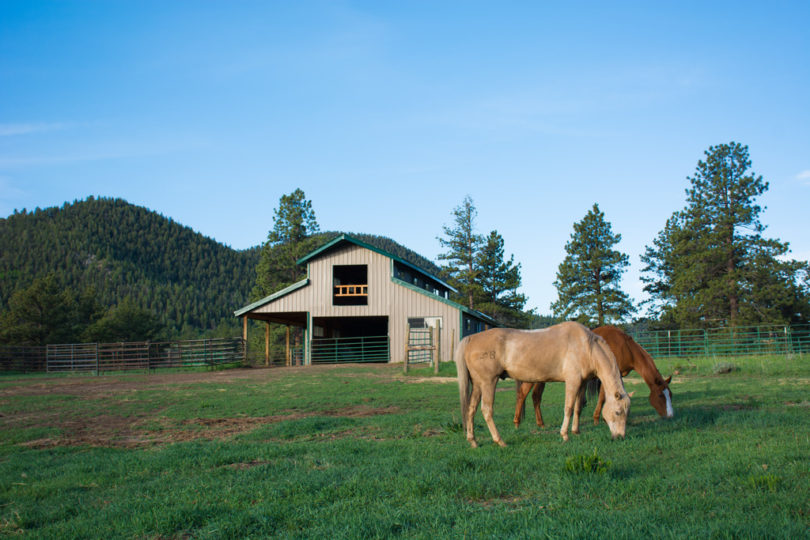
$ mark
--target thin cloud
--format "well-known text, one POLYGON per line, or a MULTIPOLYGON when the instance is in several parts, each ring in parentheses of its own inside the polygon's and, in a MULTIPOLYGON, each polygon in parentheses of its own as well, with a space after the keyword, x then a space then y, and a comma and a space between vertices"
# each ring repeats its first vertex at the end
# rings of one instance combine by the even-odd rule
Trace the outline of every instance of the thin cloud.
POLYGON ((795 178, 800 181, 804 183, 806 185, 810 185, 810 169, 806 169, 797 174, 795 178))
POLYGON ((0 136, 9 136, 22 135, 34 133, 54 131, 58 130, 65 129, 66 125, 62 123, 21 123, 13 124, 9 123, 7 124, 0 124, 0 136))

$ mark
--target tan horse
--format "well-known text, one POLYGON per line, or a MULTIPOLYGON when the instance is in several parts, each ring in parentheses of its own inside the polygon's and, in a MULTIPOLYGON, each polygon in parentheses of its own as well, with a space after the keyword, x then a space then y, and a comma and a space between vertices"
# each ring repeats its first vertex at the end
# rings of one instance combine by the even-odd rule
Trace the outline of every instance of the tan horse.
MULTIPOLYGON (((601 326, 592 331, 602 337, 607 343, 616 358, 620 372, 623 377, 633 370, 639 373, 650 389, 649 401, 661 417, 673 418, 672 396, 669 386, 672 377, 664 379, 658 370, 650 354, 622 330, 614 326, 601 326)), ((516 409, 514 420, 515 426, 518 427, 523 415, 525 399, 534 386, 532 396, 535 412, 537 426, 544 427, 540 406, 545 383, 536 383, 526 382, 518 385, 516 409)), ((593 416, 594 424, 598 424, 600 415, 605 399, 605 390, 601 387, 597 404, 593 416)))
POLYGON ((466 429, 466 437, 472 447, 478 447, 474 435, 474 416, 480 400, 483 415, 495 443, 506 446, 499 434, 493 420, 493 406, 495 389, 498 379, 507 376, 519 381, 534 382, 558 381, 566 383, 564 418, 560 433, 564 440, 568 440, 568 428, 573 414, 572 433, 579 433, 580 395, 584 389, 583 382, 595 376, 600 378, 606 390, 604 415, 613 437, 624 437, 630 399, 625 391, 616 361, 604 340, 579 323, 566 322, 546 329, 532 331, 498 328, 468 336, 461 341, 455 354, 463 425, 466 429))

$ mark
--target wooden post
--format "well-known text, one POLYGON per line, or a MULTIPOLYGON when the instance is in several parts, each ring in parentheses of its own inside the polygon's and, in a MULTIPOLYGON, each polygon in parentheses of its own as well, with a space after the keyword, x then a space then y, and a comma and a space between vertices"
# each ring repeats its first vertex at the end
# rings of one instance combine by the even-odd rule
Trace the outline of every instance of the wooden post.
POLYGON ((436 333, 436 327, 432 326, 430 328, 430 346, 431 358, 434 370, 434 374, 438 374, 438 364, 439 358, 438 358, 436 342, 435 337, 436 333))
POLYGON ((451 361, 455 361, 455 330, 454 327, 451 331, 451 349, 450 353, 451 361))
POLYGON ((408 325, 406 336, 404 356, 404 360, 403 373, 407 373, 408 369, 408 365, 409 349, 411 330, 410 325, 408 325))
POLYGON ((247 365, 248 345, 247 339, 248 329, 248 320, 247 316, 243 316, 243 329, 242 333, 243 345, 243 364, 247 365))
POLYGON ((285 365, 289 367, 292 365, 292 361, 290 347, 290 325, 286 325, 285 346, 285 365))
POLYGON ((270 326, 269 321, 265 321, 265 366, 269 368, 269 353, 270 331, 270 326))
POLYGON ((434 352, 436 359, 434 366, 434 374, 438 374, 439 370, 439 366, 442 358, 441 353, 441 323, 437 321, 436 332, 436 339, 434 345, 434 352))

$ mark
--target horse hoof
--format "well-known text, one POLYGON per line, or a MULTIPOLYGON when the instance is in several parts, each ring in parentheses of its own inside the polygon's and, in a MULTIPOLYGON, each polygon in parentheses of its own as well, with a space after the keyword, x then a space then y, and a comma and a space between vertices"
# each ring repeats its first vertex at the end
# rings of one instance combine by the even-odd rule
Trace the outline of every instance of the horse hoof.
POLYGON ((572 434, 577 435, 581 434, 579 433, 581 432, 577 429, 578 430, 572 430, 572 434))
POLYGON ((500 441, 496 441, 496 442, 499 446, 503 448, 503 447, 507 447, 507 444, 502 440, 498 440, 500 441))
POLYGON ((471 441, 469 441, 472 448, 477 448, 478 446, 477 442, 473 440, 471 441))
POLYGON ((563 442, 568 442, 569 438, 567 434, 562 434, 561 437, 562 435, 563 442))

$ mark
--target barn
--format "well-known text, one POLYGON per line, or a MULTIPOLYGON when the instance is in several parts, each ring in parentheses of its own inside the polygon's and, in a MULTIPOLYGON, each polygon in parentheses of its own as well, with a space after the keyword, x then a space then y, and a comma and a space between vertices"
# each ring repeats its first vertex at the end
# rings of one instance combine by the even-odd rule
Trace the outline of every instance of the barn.
MULTIPOLYGON (((349 361, 401 362, 419 352, 426 330, 433 329, 433 340, 428 348, 441 360, 448 361, 455 345, 462 337, 497 325, 493 318, 450 300, 450 292, 456 291, 441 279, 399 257, 344 233, 308 254, 297 262, 307 268, 306 278, 236 311, 235 315, 243 319, 243 337, 247 339, 248 319, 265 321, 269 332, 269 323, 275 323, 303 329, 303 342, 300 354, 300 363, 307 365, 315 363, 349 361)), ((287 364, 291 359, 288 340, 287 364)), ((265 359, 269 355, 266 342, 265 359)))

